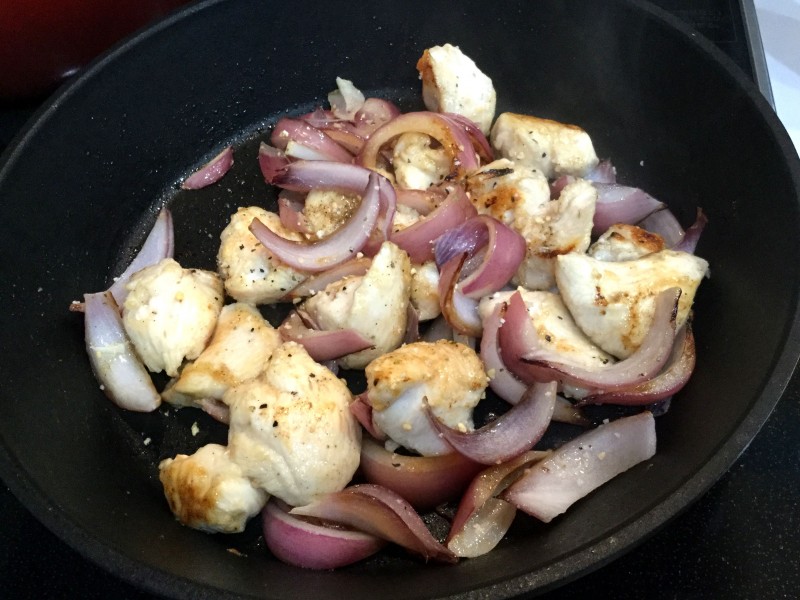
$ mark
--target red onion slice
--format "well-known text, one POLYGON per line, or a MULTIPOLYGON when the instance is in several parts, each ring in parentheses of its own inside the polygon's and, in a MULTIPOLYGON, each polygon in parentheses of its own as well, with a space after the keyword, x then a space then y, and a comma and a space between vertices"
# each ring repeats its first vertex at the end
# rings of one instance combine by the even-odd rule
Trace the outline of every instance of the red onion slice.
POLYGON ((287 166, 291 164, 289 159, 282 150, 273 147, 262 142, 259 148, 258 160, 260 169, 264 178, 267 183, 273 184, 275 179, 287 166))
POLYGON ((630 388, 609 392, 596 392, 581 400, 581 404, 612 404, 645 406, 665 399, 672 396, 685 386, 692 374, 696 360, 696 355, 694 339, 691 329, 691 325, 687 323, 676 334, 672 352, 663 372, 644 382, 630 388))
POLYGON ((610 160, 606 159, 600 161, 584 178, 588 180, 597 183, 613 184, 617 183, 616 178, 616 169, 613 165, 610 160))
POLYGON ((373 343, 354 329, 346 329, 326 331, 309 328, 303 321, 296 311, 292 311, 278 328, 281 338, 285 341, 293 341, 302 345, 313 359, 318 362, 323 362, 336 359, 346 355, 373 347, 373 343))
POLYGON ((309 244, 288 240, 274 233, 258 219, 254 219, 250 226, 250 230, 270 253, 286 264, 301 271, 312 272, 320 272, 354 257, 366 243, 377 223, 381 207, 381 197, 380 190, 384 189, 380 183, 382 176, 374 173, 369 176, 369 180, 359 206, 348 222, 329 236, 318 242, 309 244))
POLYGON ((489 163, 494 160, 494 154, 490 143, 477 124, 468 118, 462 115, 454 113, 443 113, 443 116, 455 123, 458 126, 463 128, 472 141, 473 147, 482 161, 489 163))
POLYGON ((702 209, 698 208, 695 222, 685 231, 685 235, 680 242, 672 246, 673 250, 686 252, 692 254, 694 254, 697 245, 704 229, 707 224, 708 220, 702 209))
POLYGON ((278 198, 278 212, 281 223, 285 229, 296 232, 305 233, 310 233, 307 219, 303 213, 304 203, 303 201, 288 195, 293 193, 285 190, 283 190, 278 198))
POLYGON ((450 191, 447 197, 437 208, 414 224, 398 232, 391 234, 391 241, 407 252, 413 264, 422 264, 433 258, 433 242, 450 229, 459 225, 478 213, 461 186, 454 186, 450 191))
POLYGON ((454 563, 458 560, 452 553, 434 538, 412 506, 395 492, 373 484, 362 484, 352 486, 340 492, 327 495, 321 499, 308 505, 292 509, 289 514, 308 516, 344 524, 399 545, 427 560, 431 559, 442 562, 454 563))
POLYGON ((498 341, 498 333, 506 313, 507 303, 498 303, 492 312, 483 322, 483 329, 480 348, 480 355, 490 379, 489 386, 497 395, 510 404, 517 404, 528 386, 514 375, 505 365, 501 356, 498 341))
POLYGON ((460 557, 474 557, 482 555, 494 548, 509 528, 516 513, 516 507, 494 497, 509 486, 518 476, 521 471, 549 455, 550 451, 529 451, 517 457, 501 464, 484 469, 474 478, 463 495, 452 523, 446 542, 447 547, 460 557))
POLYGON ((646 411, 637 415, 619 419, 582 434, 558 448, 548 457, 532 466, 527 472, 499 496, 520 509, 544 522, 548 522, 565 511, 574 503, 619 474, 652 457, 656 450, 655 420, 651 412, 646 411))
POLYGON ((426 402, 425 410, 431 424, 457 452, 476 462, 489 465, 498 464, 520 455, 531 448, 540 440, 550 423, 555 406, 557 385, 555 381, 548 383, 534 383, 510 410, 478 430, 470 432, 464 432, 451 428, 435 417, 426 402))
POLYGON ((137 355, 124 329, 119 308, 109 291, 84 295, 85 317, 85 338, 86 348, 95 376, 106 396, 120 408, 140 412, 150 412, 159 407, 161 398, 154 385, 149 374, 137 355))
POLYGON ((353 156, 323 132, 302 119, 282 118, 277 122, 270 139, 273 146, 285 151, 288 156, 293 153, 301 153, 301 149, 306 149, 321 159, 347 163, 352 162, 353 156), (291 147, 290 143, 295 144, 298 148, 291 147))
POLYGON ((276 498, 272 498, 266 505, 262 512, 264 538, 267 546, 274 556, 287 564, 310 569, 333 569, 354 563, 364 559, 380 550, 387 543, 379 538, 363 532, 315 524, 288 513, 289 507, 276 498))
POLYGON ((665 205, 640 189, 616 184, 594 183, 598 195, 593 223, 593 235, 599 235, 606 231, 611 225, 618 223, 635 224, 657 210, 662 209, 665 205))
POLYGON ((117 277, 108 291, 113 295, 117 305, 121 306, 124 302, 128 292, 125 286, 134 273, 148 266, 156 264, 165 258, 172 258, 174 251, 174 230, 171 212, 164 207, 160 212, 151 230, 138 253, 121 275, 117 277))
POLYGON ((425 190, 407 189, 396 189, 397 203, 412 208, 421 215, 428 215, 440 205, 448 195, 447 191, 440 187, 432 187, 425 190))
POLYGON ((349 405, 349 409, 370 436, 376 440, 383 441, 387 438, 386 434, 378 428, 373 419, 373 410, 372 406, 367 399, 367 391, 355 396, 353 401, 349 405))
POLYGON ((667 248, 672 248, 679 244, 683 239, 685 235, 684 230, 675 216, 668 208, 664 208, 654 212, 639 222, 638 226, 652 233, 656 233, 662 237, 667 248))
POLYGON ((363 436, 360 469, 367 482, 380 485, 396 492, 418 510, 429 510, 449 500, 456 498, 466 487, 480 469, 481 465, 457 453, 431 457, 401 455, 390 451, 369 437, 363 436))
MULTIPOLYGON (((509 298, 504 316, 501 320, 498 332, 498 340, 499 354, 503 363, 513 376, 524 383, 529 385, 537 381, 546 382, 554 379, 552 371, 537 365, 522 361, 521 357, 527 354, 532 349, 541 349, 541 344, 536 330, 530 318, 527 307, 520 293, 515 291, 509 298)), ((551 352, 550 358, 555 361, 559 356, 551 352)))
POLYGON ((482 330, 482 326, 478 311, 478 304, 476 300, 468 298, 460 292, 458 280, 467 257, 466 253, 451 259, 441 268, 438 289, 442 314, 453 329, 465 335, 473 337, 480 337, 482 330))
POLYGON ((500 289, 511 280, 525 256, 526 246, 525 240, 519 233, 488 215, 479 215, 471 218, 458 227, 450 230, 437 239, 434 249, 437 265, 441 266, 456 254, 467 252, 470 257, 476 256, 479 250, 485 250, 480 263, 460 282, 461 293, 470 298, 479 299, 500 289))
POLYGON ((580 365, 553 360, 550 353, 537 348, 532 348, 520 357, 522 362, 543 370, 550 375, 549 379, 554 379, 581 387, 609 391, 624 389, 643 382, 651 378, 659 372, 668 360, 674 344, 676 314, 681 292, 680 288, 670 288, 659 293, 655 300, 655 308, 651 325, 640 346, 631 356, 614 364, 595 369, 590 369, 580 365))
POLYGON ((357 158, 358 163, 370 169, 378 168, 380 150, 384 145, 403 133, 412 132, 424 133, 437 140, 452 159, 452 170, 449 179, 458 179, 479 167, 479 161, 473 147, 472 141, 463 127, 444 116, 433 112, 422 111, 402 114, 389 121, 371 134, 357 158))
POLYGON ((503 500, 496 498, 489 498, 481 506, 460 529, 446 544, 447 548, 453 552, 456 556, 466 558, 475 558, 483 555, 495 548, 508 531, 516 516, 517 508, 513 505, 503 500))
POLYGON ((346 192, 361 193, 366 188, 371 171, 361 166, 327 161, 294 161, 283 168, 268 182, 285 189, 300 192, 306 192, 316 189, 331 189, 346 192))
POLYGON ((181 187, 188 190, 197 190, 208 186, 218 181, 229 171, 233 164, 234 160, 234 153, 232 147, 227 147, 202 167, 184 180, 181 187))
POLYGON ((346 261, 310 277, 293 289, 286 296, 290 299, 311 296, 323 290, 329 285, 346 277, 352 277, 364 275, 369 268, 372 262, 372 258, 362 257, 346 261))
POLYGON ((370 135, 377 129, 401 114, 400 109, 390 101, 379 98, 367 98, 362 107, 354 116, 353 122, 356 132, 366 138, 370 135))
POLYGON ((204 398, 197 400, 197 405, 204 412, 219 422, 228 425, 230 424, 230 408, 221 400, 213 398, 204 398))

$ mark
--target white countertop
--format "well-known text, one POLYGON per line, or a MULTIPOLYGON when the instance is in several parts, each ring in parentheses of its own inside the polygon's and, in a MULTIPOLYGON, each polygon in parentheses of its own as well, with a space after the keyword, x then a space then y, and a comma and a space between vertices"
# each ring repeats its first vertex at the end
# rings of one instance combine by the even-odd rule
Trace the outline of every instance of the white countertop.
POLYGON ((796 147, 800 153, 800 0, 754 0, 777 114, 788 131, 796 147))

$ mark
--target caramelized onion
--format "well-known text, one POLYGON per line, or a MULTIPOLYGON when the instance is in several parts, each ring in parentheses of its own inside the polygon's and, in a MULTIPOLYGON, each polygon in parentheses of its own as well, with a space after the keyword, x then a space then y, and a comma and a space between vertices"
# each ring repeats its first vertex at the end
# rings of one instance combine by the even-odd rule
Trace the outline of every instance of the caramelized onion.
POLYGON ((323 362, 336 359, 346 355, 373 347, 373 343, 357 331, 353 329, 346 329, 325 331, 311 328, 307 325, 296 311, 292 311, 278 328, 281 338, 285 341, 293 341, 302 345, 313 359, 318 362, 323 362))

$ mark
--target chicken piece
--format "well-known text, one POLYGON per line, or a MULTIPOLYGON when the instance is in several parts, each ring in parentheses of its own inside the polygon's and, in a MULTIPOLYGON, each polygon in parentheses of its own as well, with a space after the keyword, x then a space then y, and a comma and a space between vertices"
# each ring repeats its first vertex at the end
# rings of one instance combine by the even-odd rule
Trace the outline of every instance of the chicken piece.
POLYGON ((526 240, 526 255, 515 276, 515 282, 529 289, 547 290, 554 286, 555 256, 572 252, 585 252, 590 243, 597 192, 589 182, 579 179, 565 186, 557 200, 551 200, 549 186, 541 171, 516 165, 507 159, 499 159, 485 166, 470 176, 467 185, 473 204, 480 213, 489 214, 519 232, 526 240))
POLYGON ((178 406, 191 406, 203 399, 222 400, 224 393, 232 386, 257 376, 263 371, 272 353, 282 342, 280 335, 262 316, 258 309, 246 303, 236 303, 225 306, 220 313, 211 342, 195 361, 185 365, 177 379, 172 380, 161 396, 165 401, 178 406))
POLYGON ((486 135, 490 130, 496 107, 496 94, 491 79, 478 68, 472 59, 467 56, 456 46, 446 44, 426 49, 416 65, 422 81, 422 92, 424 104, 430 111, 460 114, 475 122, 486 135))
POLYGON ((375 347, 345 356, 338 361, 343 368, 358 369, 364 368, 371 360, 398 347, 403 341, 407 323, 407 314, 411 284, 411 265, 408 254, 391 242, 384 242, 365 275, 358 277, 351 277, 332 283, 323 291, 309 298, 303 306, 321 330, 354 329, 372 342, 375 347))
POLYGON ((680 287, 682 291, 679 303, 676 326, 681 327, 688 317, 698 285, 708 272, 708 261, 688 253, 669 250, 663 250, 635 260, 616 262, 601 261, 584 254, 569 254, 558 257, 555 274, 558 287, 565 303, 579 326, 594 343, 618 358, 627 358, 639 347, 651 324, 654 310, 655 298, 659 293, 671 287, 680 287))
POLYGON ((423 190, 433 185, 441 183, 451 171, 450 158, 442 146, 435 148, 431 147, 432 139, 428 135, 420 133, 406 133, 399 136, 394 146, 392 162, 396 184, 401 188, 423 190))
POLYGON ((360 204, 360 196, 356 194, 348 194, 333 190, 324 190, 318 189, 310 191, 306 197, 303 212, 307 222, 309 230, 316 239, 321 239, 331 234, 347 222, 360 204))
POLYGON ((484 395, 488 380, 481 361, 477 354, 467 346, 452 341, 440 340, 435 342, 415 342, 401 347, 372 361, 366 368, 365 373, 368 385, 367 398, 372 407, 374 423, 394 441, 404 447, 425 456, 432 456, 450 453, 452 449, 439 435, 426 416, 423 405, 426 401, 435 415, 449 426, 466 431, 473 429, 472 411, 484 395))
POLYGON ((279 301, 290 291, 307 278, 307 275, 284 264, 270 254, 250 231, 249 226, 254 218, 258 218, 273 231, 285 238, 297 241, 304 240, 300 234, 287 230, 281 225, 279 216, 258 207, 239 208, 221 234, 221 243, 217 258, 219 272, 223 279, 226 292, 237 301, 253 304, 267 304, 279 301))
POLYGON ((512 113, 502 113, 497 119, 491 131, 491 143, 498 155, 509 159, 521 166, 539 169, 549 180, 562 175, 584 176, 599 163, 590 136, 579 127, 547 119, 512 113))
POLYGON ((232 461, 226 448, 217 444, 208 444, 189 456, 180 453, 173 459, 163 460, 159 466, 159 474, 170 509, 183 525, 209 532, 236 533, 244 531, 246 521, 262 509, 268 498, 267 493, 256 487, 243 475, 239 466, 232 461))
POLYGON ((191 360, 197 358, 206 346, 214 330, 224 299, 221 281, 215 273, 197 269, 184 269, 173 259, 167 258, 154 265, 144 268, 133 275, 126 286, 129 292, 124 302, 122 317, 125 329, 138 354, 148 369, 154 372, 164 371, 170 376, 176 376, 184 358, 191 360))
POLYGON ((329 370, 313 361, 302 346, 293 342, 288 342, 276 349, 262 375, 232 388, 226 394, 223 401, 230 406, 229 450, 233 459, 256 485, 293 506, 305 505, 325 494, 342 490, 349 483, 359 464, 360 454, 361 428, 349 408, 352 397, 346 385, 329 370))
POLYGON ((396 233, 416 223, 421 219, 421 215, 418 211, 411 207, 403 204, 397 204, 392 223, 392 230, 396 233))
POLYGON ((589 247, 587 254, 599 260, 606 261, 619 261, 634 260, 655 252, 659 252, 665 248, 664 240, 660 235, 652 233, 634 225, 624 224, 614 224, 605 232, 589 247))
POLYGON ((439 272, 434 261, 428 261, 421 265, 414 265, 411 271, 411 278, 410 301, 412 305, 416 310, 420 321, 432 320, 441 314, 440 299, 438 290, 439 278, 439 272))

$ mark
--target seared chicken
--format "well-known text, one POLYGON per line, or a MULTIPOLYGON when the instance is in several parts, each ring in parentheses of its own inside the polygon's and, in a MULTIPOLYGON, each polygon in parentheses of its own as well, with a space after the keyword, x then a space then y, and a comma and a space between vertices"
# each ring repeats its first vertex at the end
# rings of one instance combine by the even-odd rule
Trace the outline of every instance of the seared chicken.
POLYGON ((244 531, 246 521, 262 509, 268 498, 267 493, 256 487, 244 476, 239 466, 232 461, 226 448, 216 444, 208 444, 190 456, 179 454, 175 458, 162 461, 159 466, 159 475, 169 507, 181 523, 190 527, 210 532, 235 533, 244 531))
POLYGON ((281 299, 296 286, 307 278, 307 275, 284 264, 272 256, 248 229, 254 218, 261 220, 269 229, 283 237, 300 242, 304 238, 298 233, 287 230, 283 227, 277 214, 269 212, 259 207, 239 208, 221 234, 221 243, 217 258, 219 272, 223 279, 226 292, 237 301, 253 304, 264 304, 273 303, 281 299))
POLYGON ((564 175, 583 177, 597 165, 599 161, 589 135, 579 127, 533 116, 510 113, 500 114, 491 129, 491 143, 498 156, 510 159, 518 165, 538 169, 549 179, 564 175))
POLYGON ((481 360, 473 350, 462 344, 450 341, 441 340, 436 342, 417 342, 405 345, 372 361, 365 370, 368 385, 367 398, 372 407, 374 423, 395 442, 408 449, 427 456, 451 453, 453 449, 440 437, 429 421, 423 408, 426 401, 434 415, 451 427, 467 431, 473 429, 472 411, 483 396, 488 382, 481 360))
POLYGON ((420 321, 432 320, 441 314, 440 299, 438 290, 439 278, 439 272, 434 261, 428 261, 421 265, 414 265, 411 270, 411 278, 410 301, 417 313, 420 321))
POLYGON ((457 47, 449 44, 426 49, 416 65, 422 80, 422 92, 424 104, 430 111, 460 114, 475 122, 485 134, 488 134, 495 113, 496 95, 491 79, 482 72, 473 61, 457 47))
POLYGON ((184 406, 192 405, 202 399, 221 400, 229 387, 255 377, 263 371, 272 353, 282 342, 279 334, 262 316, 256 307, 243 303, 235 303, 224 307, 220 314, 210 343, 195 361, 187 364, 162 394, 164 400, 175 405, 184 406))
POLYGON ((393 150, 393 161, 395 181, 398 187, 406 189, 424 189, 442 182, 451 170, 450 158, 442 147, 431 148, 432 140, 428 135, 420 133, 404 133, 398 137, 393 150))
POLYGON ((589 247, 587 254, 599 260, 608 261, 619 261, 634 260, 655 252, 659 252, 665 248, 664 240, 660 235, 652 233, 634 225, 622 224, 614 224, 605 232, 589 247))
POLYGON ((506 159, 499 159, 485 166, 468 178, 468 189, 473 203, 479 212, 491 215, 513 228, 526 239, 526 254, 514 280, 528 289, 551 289, 554 284, 555 257, 572 252, 585 252, 590 243, 593 218, 597 196, 597 190, 587 181, 579 179, 565 186, 557 200, 550 200, 550 190, 546 179, 540 170, 518 166, 506 159))
POLYGON ((319 190, 310 190, 306 198, 303 213, 306 219, 309 230, 314 238, 319 239, 326 237, 338 229, 349 219, 360 204, 360 197, 356 194, 348 194, 333 190, 319 190))
POLYGON ((348 355, 339 360, 340 366, 353 369, 362 368, 375 358, 398 347, 404 339, 411 284, 411 265, 408 255, 393 243, 384 242, 365 275, 358 277, 349 277, 331 284, 323 291, 308 299, 304 304, 304 308, 322 330, 355 329, 374 344, 373 348, 348 355))
POLYGON ((144 268, 133 275, 126 286, 129 292, 124 302, 122 318, 125 329, 138 354, 148 369, 154 372, 164 371, 171 376, 176 376, 184 359, 196 359, 206 346, 214 330, 223 302, 222 282, 215 273, 197 269, 184 269, 173 259, 167 258, 154 265, 144 268))
POLYGON ((325 494, 341 490, 349 483, 360 462, 361 428, 349 408, 352 396, 346 385, 329 370, 315 362, 300 344, 287 342, 275 350, 264 372, 256 378, 230 388, 222 400, 230 407, 229 449, 232 458, 256 485, 293 506, 304 505, 325 494))
POLYGON ((600 261, 588 255, 573 253, 558 257, 555 274, 558 287, 565 303, 579 326, 594 343, 618 358, 628 358, 639 346, 651 325, 656 295, 671 287, 680 287, 682 291, 679 304, 676 326, 681 327, 688 317, 697 288, 708 271, 708 263, 703 259, 688 253, 669 250, 662 250, 635 260, 615 262, 600 261))

